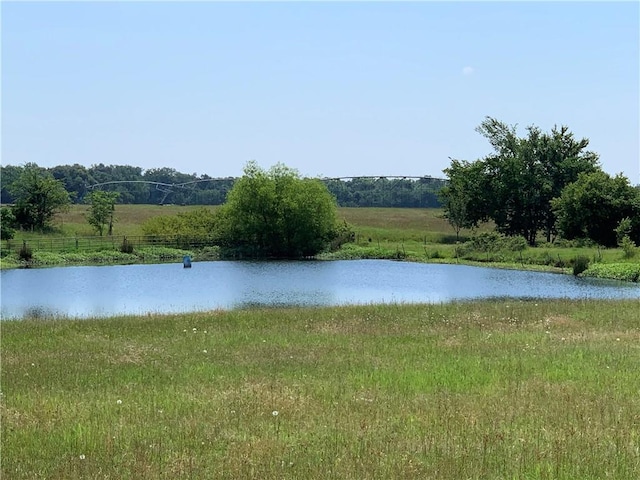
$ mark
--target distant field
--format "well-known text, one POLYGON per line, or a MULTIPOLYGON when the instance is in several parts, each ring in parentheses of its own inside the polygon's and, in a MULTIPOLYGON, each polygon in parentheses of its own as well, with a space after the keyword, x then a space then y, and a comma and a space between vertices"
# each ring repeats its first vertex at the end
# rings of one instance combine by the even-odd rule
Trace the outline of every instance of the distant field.
MULTIPOLYGON (((442 216, 442 209, 394 208, 338 208, 338 217, 353 225, 358 233, 362 235, 380 235, 390 231, 402 231, 401 235, 394 236, 423 240, 426 235, 455 236, 453 229, 442 216)), ((123 234, 142 235, 140 227, 142 223, 152 217, 162 215, 172 215, 201 208, 206 208, 216 211, 217 206, 139 205, 117 205, 116 210, 117 221, 114 227, 114 234, 123 234)), ((55 223, 59 230, 58 234, 71 235, 93 235, 94 231, 88 225, 84 216, 87 211, 88 207, 84 205, 73 205, 69 212, 58 214, 55 219, 55 223)), ((470 231, 463 231, 461 235, 469 235, 470 231)))
MULTIPOLYGON (((116 221, 114 225, 114 234, 119 235, 142 235, 141 225, 150 218, 162 215, 172 215, 200 208, 208 208, 214 210, 219 207, 213 206, 190 206, 168 205, 163 206, 159 205, 127 205, 116 205, 116 221)), ((55 218, 55 224, 58 228, 57 235, 66 235, 70 236, 79 235, 95 235, 95 230, 93 230, 86 220, 85 215, 88 210, 88 206, 84 205, 73 205, 68 212, 59 214, 55 218)), ((20 236, 20 231, 16 236, 20 236)))

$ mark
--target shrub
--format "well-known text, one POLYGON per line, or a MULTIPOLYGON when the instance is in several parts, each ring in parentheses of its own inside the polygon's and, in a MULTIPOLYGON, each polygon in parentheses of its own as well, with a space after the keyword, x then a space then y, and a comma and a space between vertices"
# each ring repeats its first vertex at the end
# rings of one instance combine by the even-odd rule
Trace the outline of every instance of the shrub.
POLYGON ((502 248, 512 252, 518 252, 522 253, 524 251, 528 248, 528 244, 526 240, 523 236, 517 235, 515 236, 503 237, 501 244, 502 248))
POLYGON ((19 251, 19 258, 22 260, 27 261, 31 261, 33 256, 33 252, 30 246, 25 242, 23 242, 23 244, 20 250, 19 251))
POLYGON ((584 271, 588 269, 589 265, 589 257, 581 255, 576 257, 573 261, 573 275, 577 276, 584 272, 584 271))
POLYGON ((129 254, 133 253, 134 248, 132 242, 128 241, 126 237, 124 237, 123 241, 120 247, 120 252, 129 254))
POLYGON ((483 232, 473 237, 469 242, 473 250, 481 252, 488 252, 493 251, 498 249, 501 242, 504 237, 496 232, 483 232))
POLYGON ((528 247, 526 239, 521 236, 508 236, 495 232, 483 232, 473 237, 461 245, 456 245, 456 256, 470 260, 502 262, 515 258, 514 254, 518 254, 518 258, 520 262, 524 262, 523 253, 528 247))
POLYGON ((330 253, 323 253, 317 256, 321 258, 336 260, 367 259, 402 259, 407 256, 401 250, 397 249, 394 251, 389 249, 372 246, 364 246, 353 244, 344 244, 340 250, 330 253))
POLYGON ((208 245, 212 243, 212 235, 215 229, 216 221, 216 215, 212 210, 203 207, 193 211, 179 213, 176 215, 170 216, 159 216, 151 218, 143 223, 142 228, 145 235, 149 237, 155 237, 162 243, 179 248, 189 249, 197 244, 208 245))
POLYGON ((619 246, 623 246, 621 245, 625 238, 629 238, 630 239, 629 235, 631 234, 632 230, 632 223, 630 217, 625 217, 620 221, 615 229, 616 235, 616 239, 619 246))
POLYGON ((636 253, 636 246, 635 244, 628 235, 622 237, 619 243, 620 248, 624 251, 623 256, 625 258, 633 258, 636 253))
POLYGON ((343 245, 349 243, 354 242, 355 238, 355 233, 352 227, 345 220, 341 223, 337 223, 334 230, 333 237, 330 243, 329 250, 334 251, 338 249, 343 245))

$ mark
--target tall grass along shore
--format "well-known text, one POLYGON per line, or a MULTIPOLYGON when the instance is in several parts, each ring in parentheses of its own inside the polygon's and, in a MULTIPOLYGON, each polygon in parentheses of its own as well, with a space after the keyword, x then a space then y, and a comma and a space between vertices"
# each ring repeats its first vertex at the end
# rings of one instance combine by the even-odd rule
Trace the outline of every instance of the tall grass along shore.
POLYGON ((2 373, 0 399, 2 445, 1 472, 2 479, 333 479, 640 479, 640 348, 639 301, 494 301, 433 305, 397 305, 307 309, 267 309, 83 320, 70 319, 2 321, 2 373))

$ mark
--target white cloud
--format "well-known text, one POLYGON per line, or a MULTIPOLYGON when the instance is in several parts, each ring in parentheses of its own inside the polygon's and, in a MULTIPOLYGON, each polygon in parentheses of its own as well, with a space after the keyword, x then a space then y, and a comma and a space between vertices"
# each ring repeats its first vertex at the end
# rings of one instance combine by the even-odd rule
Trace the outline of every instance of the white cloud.
POLYGON ((469 66, 465 66, 462 70, 463 75, 468 76, 468 75, 472 75, 475 71, 475 70, 473 67, 469 66))

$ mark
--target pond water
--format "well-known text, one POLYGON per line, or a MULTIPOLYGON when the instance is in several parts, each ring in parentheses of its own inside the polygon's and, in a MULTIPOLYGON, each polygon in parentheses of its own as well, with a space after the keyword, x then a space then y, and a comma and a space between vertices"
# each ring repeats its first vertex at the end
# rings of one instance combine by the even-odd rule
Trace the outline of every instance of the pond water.
POLYGON ((182 312, 219 309, 231 309, 255 306, 332 306, 352 304, 391 303, 439 303, 457 300, 500 297, 519 298, 640 298, 640 284, 577 278, 567 275, 455 265, 425 264, 384 260, 351 260, 347 261, 260 262, 236 261, 194 262, 192 268, 183 268, 182 263, 145 265, 68 267, 0 271, 2 319, 20 318, 26 315, 82 317, 132 314, 182 312))

